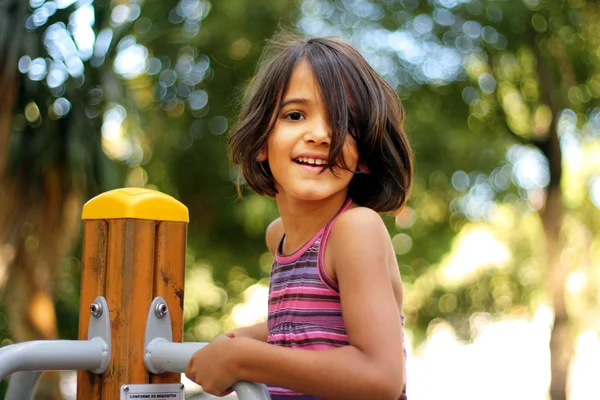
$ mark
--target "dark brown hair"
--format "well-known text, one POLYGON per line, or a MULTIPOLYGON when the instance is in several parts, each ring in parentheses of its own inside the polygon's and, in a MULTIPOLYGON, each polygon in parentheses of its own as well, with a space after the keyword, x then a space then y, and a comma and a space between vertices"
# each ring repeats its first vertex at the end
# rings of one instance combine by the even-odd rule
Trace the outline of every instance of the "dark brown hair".
POLYGON ((284 95, 295 67, 301 60, 307 60, 315 76, 331 120, 331 141, 328 168, 346 165, 341 154, 348 133, 356 140, 359 156, 359 163, 368 166, 370 174, 356 174, 349 184, 349 196, 359 205, 368 207, 378 212, 394 212, 400 210, 408 198, 413 178, 412 151, 403 129, 404 109, 396 93, 382 77, 378 75, 358 51, 347 43, 333 38, 305 38, 289 34, 279 34, 269 41, 260 60, 258 72, 246 92, 238 120, 229 137, 229 147, 230 157, 235 164, 240 165, 244 180, 257 194, 275 196, 276 191, 267 160, 261 163, 255 160, 264 147, 276 120, 273 116, 279 114, 284 95))

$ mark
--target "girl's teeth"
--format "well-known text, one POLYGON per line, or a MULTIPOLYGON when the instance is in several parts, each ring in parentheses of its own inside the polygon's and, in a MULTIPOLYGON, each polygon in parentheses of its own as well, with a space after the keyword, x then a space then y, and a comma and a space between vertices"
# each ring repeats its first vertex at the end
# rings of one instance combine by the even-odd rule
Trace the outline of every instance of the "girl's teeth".
POLYGON ((319 159, 314 159, 302 157, 298 158, 298 160, 299 162, 311 165, 325 165, 327 161, 319 159))

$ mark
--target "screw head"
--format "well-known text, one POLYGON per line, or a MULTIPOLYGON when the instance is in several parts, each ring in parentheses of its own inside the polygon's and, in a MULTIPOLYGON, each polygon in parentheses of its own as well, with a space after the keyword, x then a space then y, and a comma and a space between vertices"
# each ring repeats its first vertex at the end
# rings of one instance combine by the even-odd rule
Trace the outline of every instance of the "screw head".
POLYGON ((103 308, 101 304, 98 302, 93 302, 90 307, 90 311, 91 315, 97 318, 101 316, 103 312, 103 308))
POLYGON ((129 392, 130 388, 129 390, 129 386, 124 386, 123 389, 124 392, 129 392))
POLYGON ((161 302, 157 304, 155 310, 156 316, 159 318, 163 318, 168 312, 168 308, 166 304, 167 303, 161 302))

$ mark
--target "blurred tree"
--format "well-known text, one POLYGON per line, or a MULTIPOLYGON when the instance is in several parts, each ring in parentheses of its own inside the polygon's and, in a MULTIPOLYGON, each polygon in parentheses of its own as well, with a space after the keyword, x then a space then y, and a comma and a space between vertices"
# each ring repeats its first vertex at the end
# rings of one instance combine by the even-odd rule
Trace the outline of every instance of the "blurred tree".
MULTIPOLYGON (((83 202, 91 196, 117 186, 144 186, 149 178, 145 167, 153 170, 152 179, 165 181, 160 189, 177 196, 177 187, 183 187, 184 201, 197 207, 190 207, 196 226, 204 226, 203 234, 191 234, 192 238, 217 232, 206 249, 236 228, 236 223, 230 223, 222 201, 233 188, 219 135, 227 129, 230 100, 254 67, 257 51, 253 44, 270 35, 279 21, 288 15, 290 6, 278 2, 238 1, 220 1, 215 4, 212 20, 202 27, 214 4, 204 0, 183 0, 176 3, 157 1, 27 1, 5 0, 0 3, 0 87, 4 95, 0 101, 0 265, 7 275, 3 287, 3 306, 8 319, 11 340, 51 339, 57 336, 54 298, 71 311, 59 310, 59 315, 69 326, 60 326, 61 336, 76 337, 77 287, 78 263, 66 257, 80 232, 78 219, 83 202), (180 172, 189 170, 191 158, 201 163, 191 167, 202 172, 196 186, 193 175, 180 172), (188 152, 195 139, 201 139, 202 145, 188 152), (66 282, 56 282, 59 273, 66 277, 66 282), (159 155, 149 164, 154 151, 159 155), (206 82, 216 82, 209 88, 206 82)), ((37 398, 51 399, 60 397, 57 379, 51 378, 40 383, 37 398)))
MULTIPOLYGON (((415 284, 406 292, 425 290, 412 296, 419 299, 408 305, 416 319, 426 326, 434 317, 454 318, 459 329, 474 311, 506 311, 522 304, 531 305, 532 279, 523 279, 528 264, 545 264, 545 271, 538 276, 546 278, 547 297, 555 311, 550 343, 552 371, 550 393, 553 400, 566 399, 567 373, 573 347, 574 325, 570 322, 565 290, 568 273, 578 268, 566 255, 572 248, 561 234, 565 229, 565 215, 569 213, 585 227, 588 223, 581 210, 590 210, 590 201, 570 202, 570 211, 563 199, 566 186, 589 195, 580 197, 594 200, 594 170, 585 172, 576 188, 564 180, 564 151, 582 148, 597 139, 600 95, 598 60, 600 7, 596 2, 574 1, 565 2, 526 0, 521 2, 436 0, 428 2, 409 0, 374 2, 358 0, 350 2, 305 1, 298 25, 308 34, 343 34, 355 42, 379 71, 395 84, 407 107, 409 129, 417 151, 417 178, 412 205, 427 227, 411 221, 413 210, 408 209, 398 218, 399 227, 408 228, 415 240, 414 250, 403 258, 408 282, 415 284), (527 240, 528 232, 520 227, 508 240, 513 254, 512 269, 493 269, 451 287, 445 283, 442 273, 423 270, 431 263, 443 264, 440 256, 449 250, 450 236, 476 221, 492 221, 507 217, 507 204, 524 215, 538 211, 543 244, 527 240), (535 255, 537 245, 545 249, 543 256, 535 255)), ((403 233, 399 244, 411 239, 403 233)))
MULTIPOLYGON (((70 249, 74 237, 78 231, 78 221, 82 203, 89 190, 97 191, 102 188, 105 160, 99 146, 98 121, 86 117, 86 93, 94 84, 90 78, 86 81, 80 58, 67 51, 75 49, 53 47, 52 41, 58 41, 60 35, 67 35, 72 47, 73 42, 62 21, 68 21, 69 11, 57 8, 57 3, 31 5, 39 8, 31 10, 27 1, 5 1, 0 4, 0 87, 4 95, 1 101, 0 151, 0 266, 4 269, 3 294, 3 307, 7 317, 12 339, 18 341, 55 338, 57 333, 54 305, 54 293, 57 275, 62 259, 70 249), (21 75, 19 69, 30 72, 25 76, 21 75), (74 78, 65 83, 69 74, 74 78), (40 28, 45 24, 49 25, 47 29, 40 28), (46 77, 45 84, 38 83, 46 77), (30 57, 21 58, 26 52, 30 57)), ((61 398, 56 375, 41 379, 40 388, 43 398, 61 398)))
MULTIPOLYGON (((502 313, 539 303, 546 284, 556 314, 552 338, 552 399, 563 399, 573 328, 567 316, 598 301, 592 283, 584 299, 565 299, 565 274, 593 263, 600 247, 600 180, 597 167, 571 168, 573 158, 593 158, 598 152, 600 78, 598 7, 597 3, 526 0, 522 2, 434 0, 426 3, 415 0, 339 1, 182 0, 177 2, 144 1, 6 0, 0 2, 0 153, 0 267, 6 270, 4 305, 15 341, 54 336, 57 330, 52 305, 56 295, 59 337, 76 337, 79 264, 79 249, 66 257, 73 242, 77 243, 79 211, 86 198, 115 186, 146 186, 174 195, 190 208, 186 334, 187 340, 208 340, 249 310, 237 304, 262 291, 256 283, 266 275, 271 259, 264 246, 264 228, 278 213, 272 200, 253 195, 236 202, 235 175, 226 158, 225 138, 246 82, 254 71, 263 42, 280 25, 293 24, 307 34, 348 36, 398 91, 408 109, 408 128, 417 152, 417 174, 411 203, 396 219, 387 219, 406 285, 406 309, 413 332, 420 338, 437 318, 449 319, 463 337, 477 335, 477 312, 502 313)), ((584 270, 589 282, 597 282, 597 270, 584 270)))

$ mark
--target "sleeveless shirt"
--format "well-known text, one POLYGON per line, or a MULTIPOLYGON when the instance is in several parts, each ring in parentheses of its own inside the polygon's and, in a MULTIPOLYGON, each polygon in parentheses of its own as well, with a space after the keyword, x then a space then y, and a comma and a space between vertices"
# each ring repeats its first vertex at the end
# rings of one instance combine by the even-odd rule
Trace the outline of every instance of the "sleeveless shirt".
MULTIPOLYGON (((269 286, 268 309, 268 343, 279 346, 308 350, 324 350, 349 345, 348 338, 343 319, 338 285, 327 273, 324 267, 324 251, 331 228, 336 218, 350 206, 350 198, 329 223, 318 231, 308 243, 291 255, 283 256, 281 251, 285 234, 281 240, 271 270, 269 286)), ((281 387, 268 387, 272 400, 320 400, 315 397, 301 394, 281 387)), ((405 389, 399 399, 406 400, 405 389)), ((405 317, 401 315, 402 325, 405 317)), ((403 354, 406 360, 406 349, 403 354)))

